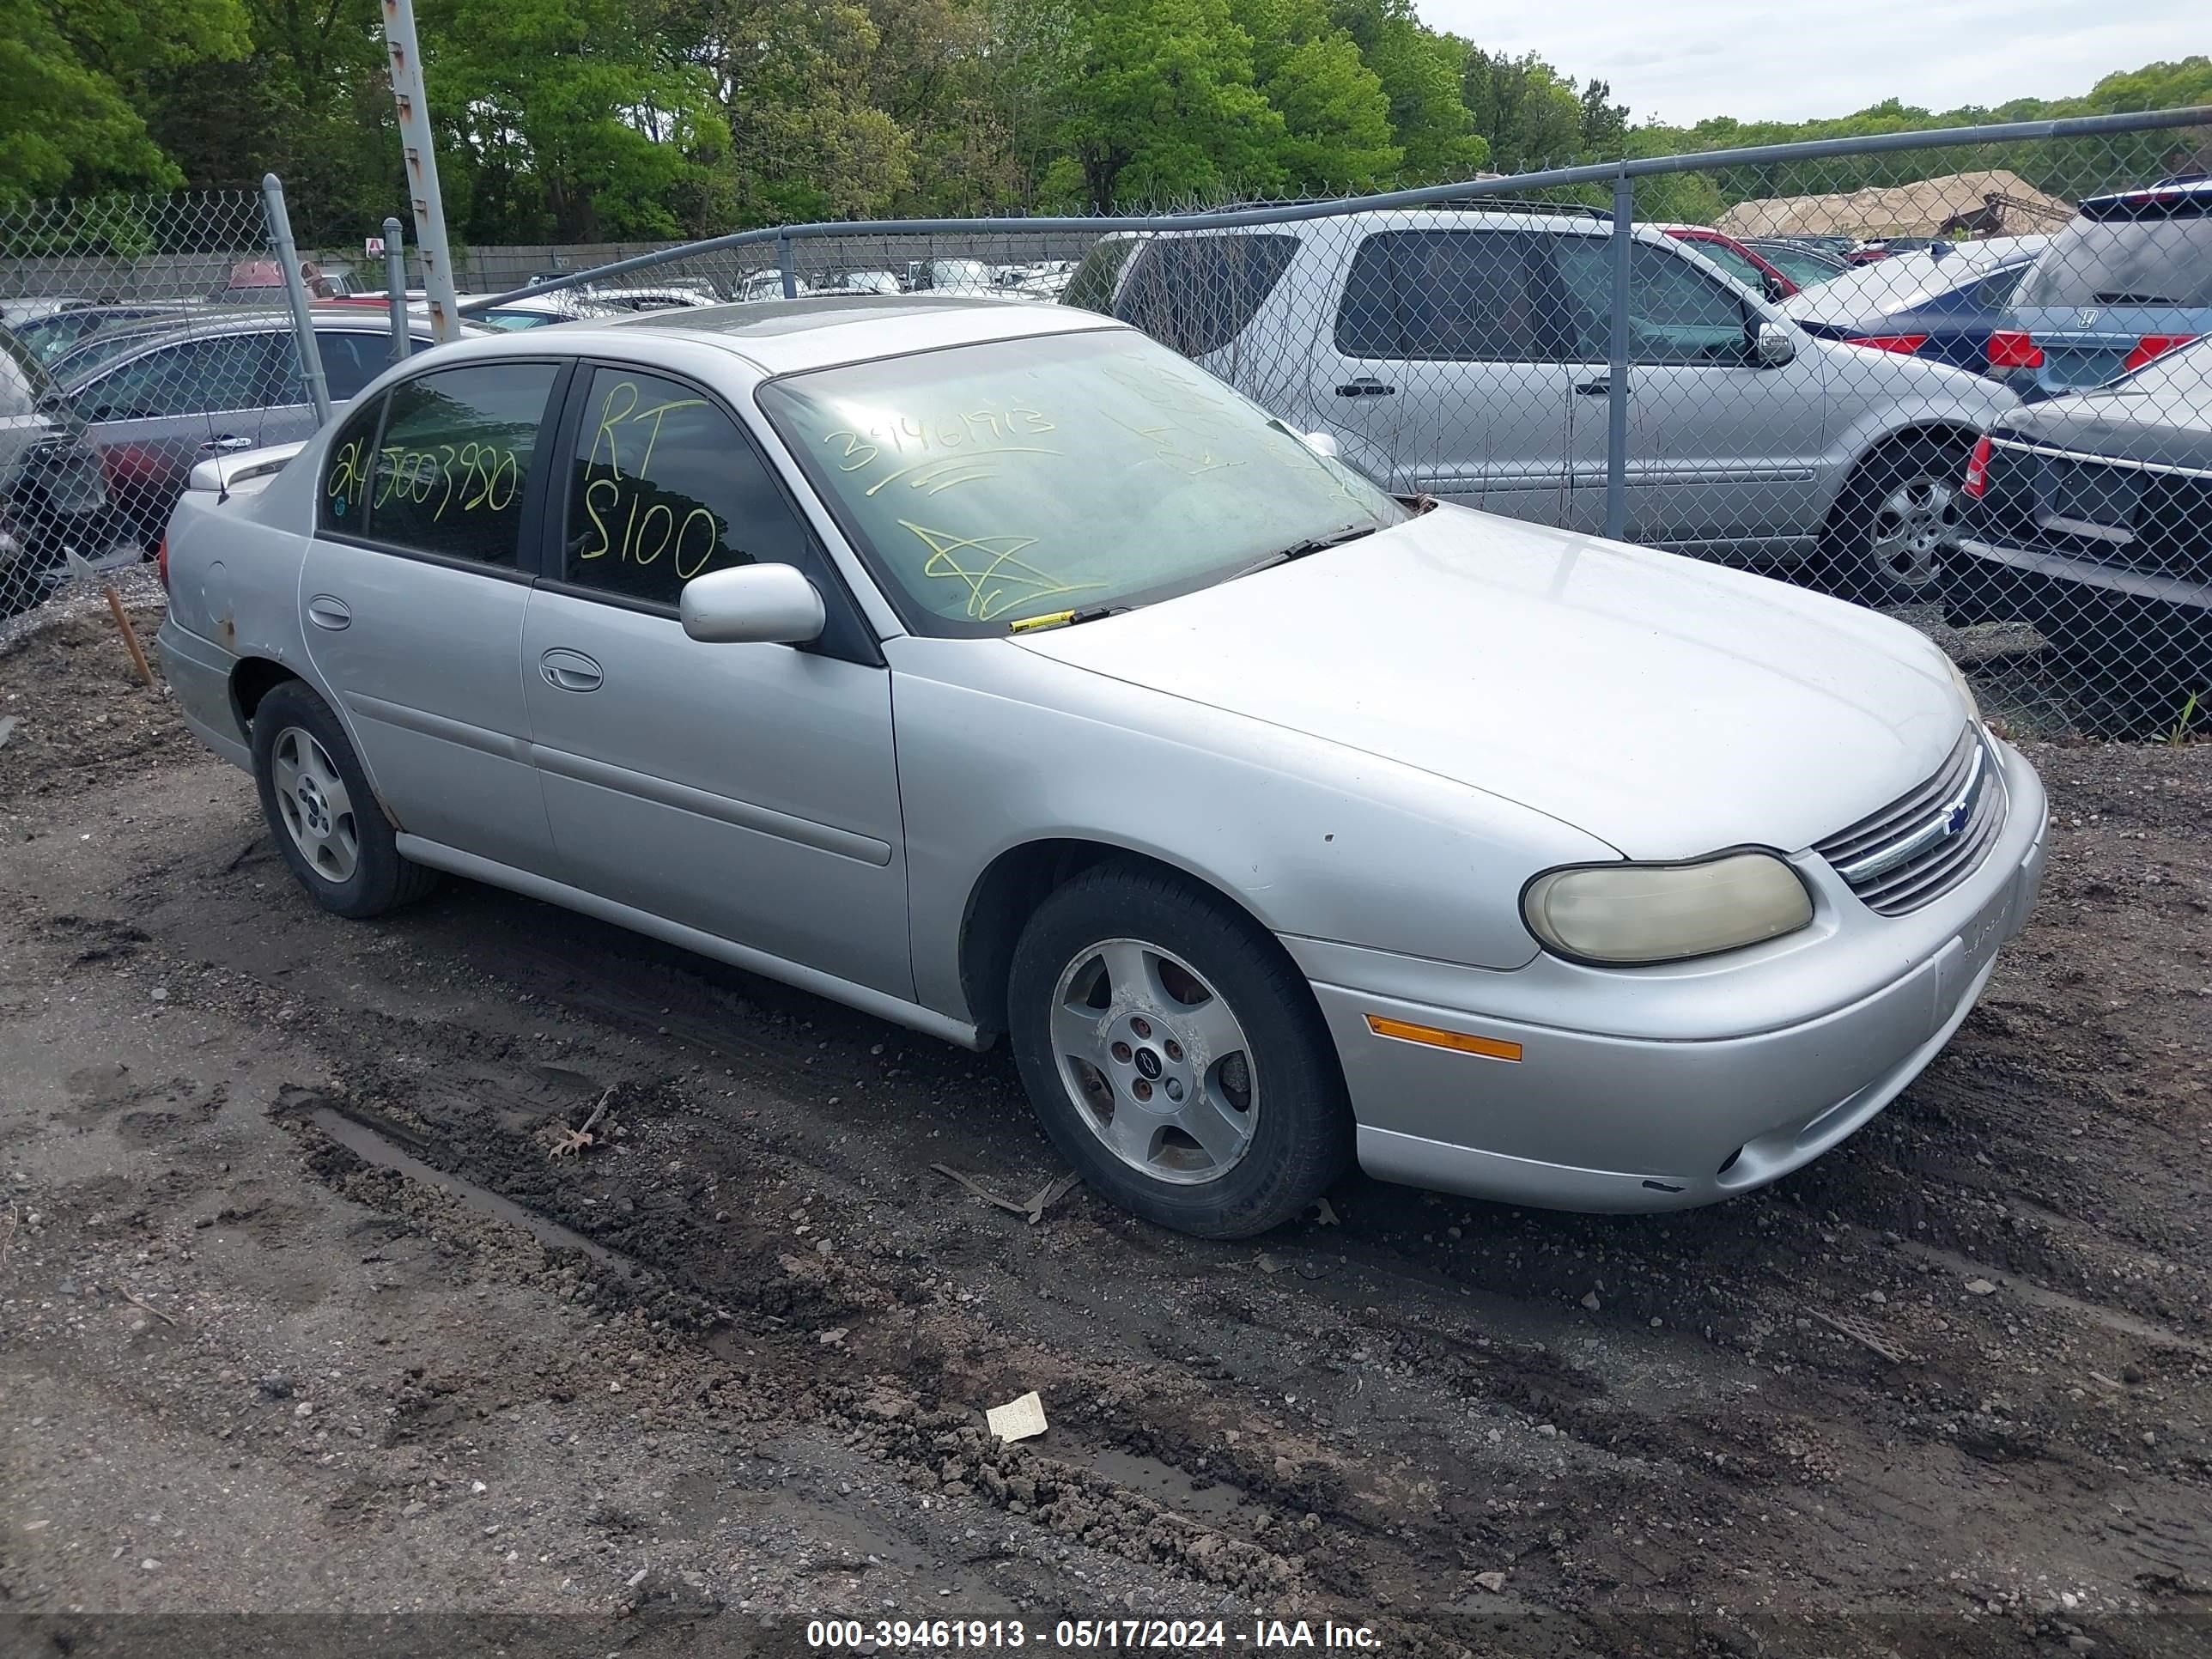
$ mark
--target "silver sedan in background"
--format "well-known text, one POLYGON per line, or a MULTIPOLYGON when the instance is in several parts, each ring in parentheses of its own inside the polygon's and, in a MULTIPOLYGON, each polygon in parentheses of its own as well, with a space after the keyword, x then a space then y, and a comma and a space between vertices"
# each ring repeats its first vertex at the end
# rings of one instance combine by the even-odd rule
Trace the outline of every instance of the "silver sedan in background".
POLYGON ((171 523, 164 656, 182 708, 207 744, 254 774, 278 847, 314 900, 342 915, 377 915, 454 872, 573 908, 975 1048, 1004 1035, 1044 1127, 1094 1188, 1146 1218, 1202 1235, 1244 1236, 1296 1215, 1354 1159, 1387 1178, 1535 1205, 1634 1211, 1703 1204, 1775 1179, 1841 1140, 1893 1099, 1960 1023, 2035 898, 2045 798, 2027 762, 1987 731, 1948 660, 1901 623, 1755 575, 1383 491, 1186 359, 1088 312, 931 297, 749 303, 465 342, 386 374, 287 465, 206 469, 171 523))

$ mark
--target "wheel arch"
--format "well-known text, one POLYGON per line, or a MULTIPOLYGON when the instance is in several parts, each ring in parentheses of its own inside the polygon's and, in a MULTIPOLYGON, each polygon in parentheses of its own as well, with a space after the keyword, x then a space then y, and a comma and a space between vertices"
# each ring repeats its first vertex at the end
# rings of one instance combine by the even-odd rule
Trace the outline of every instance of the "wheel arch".
POLYGON ((1244 902, 1203 873, 1133 847, 1085 836, 1051 836, 1030 840, 1006 848, 995 856, 972 884, 963 913, 959 945, 960 983, 970 1018, 980 1031, 1000 1035, 1007 1029, 1006 983, 1017 942, 1029 919, 1050 895, 1091 868, 1106 862, 1126 863, 1197 884, 1238 912, 1272 939, 1273 934, 1244 902))
POLYGON ((251 655, 240 658, 234 666, 229 676, 229 694, 240 731, 250 737, 253 715, 262 702, 274 687, 289 680, 305 681, 296 671, 272 658, 251 655))
POLYGON ((1872 434, 1861 447, 1856 458, 1845 471, 1822 519, 1823 537, 1832 535, 1839 528, 1840 518, 1852 501, 1856 487, 1881 458, 1918 442, 1972 445, 1985 428, 1963 416, 1946 415, 1923 418, 1872 434))

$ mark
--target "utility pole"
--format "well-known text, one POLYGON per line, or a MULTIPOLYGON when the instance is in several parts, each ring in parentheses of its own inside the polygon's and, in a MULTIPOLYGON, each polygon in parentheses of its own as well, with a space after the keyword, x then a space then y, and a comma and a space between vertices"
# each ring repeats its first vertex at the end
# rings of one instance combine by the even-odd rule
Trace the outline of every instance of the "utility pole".
POLYGON ((384 27, 407 168, 417 249, 424 266, 427 303, 433 335, 441 343, 459 338, 461 324, 436 163, 412 0, 383 0, 384 27))

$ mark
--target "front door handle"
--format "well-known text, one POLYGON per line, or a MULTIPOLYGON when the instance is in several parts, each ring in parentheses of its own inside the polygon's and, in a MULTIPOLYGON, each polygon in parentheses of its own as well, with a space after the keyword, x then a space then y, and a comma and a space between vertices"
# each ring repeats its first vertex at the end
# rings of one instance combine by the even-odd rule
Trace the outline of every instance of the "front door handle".
POLYGON ((330 631, 339 631, 349 626, 351 620, 350 610, 340 599, 326 594, 319 594, 311 599, 307 606, 307 614, 311 623, 319 627, 330 631))
POLYGON ((545 681, 555 689, 585 694, 600 688, 605 677, 599 663, 584 653, 563 647, 547 650, 541 658, 541 673, 545 681))
POLYGON ((1346 398, 1395 395, 1397 388, 1372 376, 1359 376, 1345 384, 1339 385, 1334 388, 1336 395, 1346 398))
MULTIPOLYGON (((1610 380, 1602 378, 1577 383, 1573 389, 1577 395, 1597 397, 1610 397, 1612 386, 1610 380)), ((1632 386, 1629 393, 1632 396, 1632 386)))

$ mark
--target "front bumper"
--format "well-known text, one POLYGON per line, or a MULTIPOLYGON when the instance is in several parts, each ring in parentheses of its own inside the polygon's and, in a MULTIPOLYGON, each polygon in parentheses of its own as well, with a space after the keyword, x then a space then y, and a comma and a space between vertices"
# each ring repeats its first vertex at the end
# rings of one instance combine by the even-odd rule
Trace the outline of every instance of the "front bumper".
POLYGON ((2046 797, 2025 758, 2000 744, 2008 799, 2006 825, 1984 863, 1962 884, 1920 912, 1890 919, 1868 912, 1817 859, 1800 863, 1816 890, 1816 925, 1796 947, 1754 949, 1666 975, 1571 968, 1547 958, 1512 974, 1453 969, 1294 939, 1285 942, 1305 967, 1345 1066, 1364 1168, 1381 1178, 1517 1204, 1597 1212, 1662 1211, 1710 1203, 1771 1182, 1830 1149, 1875 1115, 1922 1071, 1964 1020, 1991 972, 1999 947, 2024 925, 2039 891, 2045 851, 2046 797), (1376 1033, 1370 1018, 1484 1038, 1519 1059, 1492 1058, 1376 1033), (1314 971, 1364 962, 1374 969, 1355 985, 1314 971), (1421 983, 1472 994, 1426 1001, 1403 994, 1421 983))

